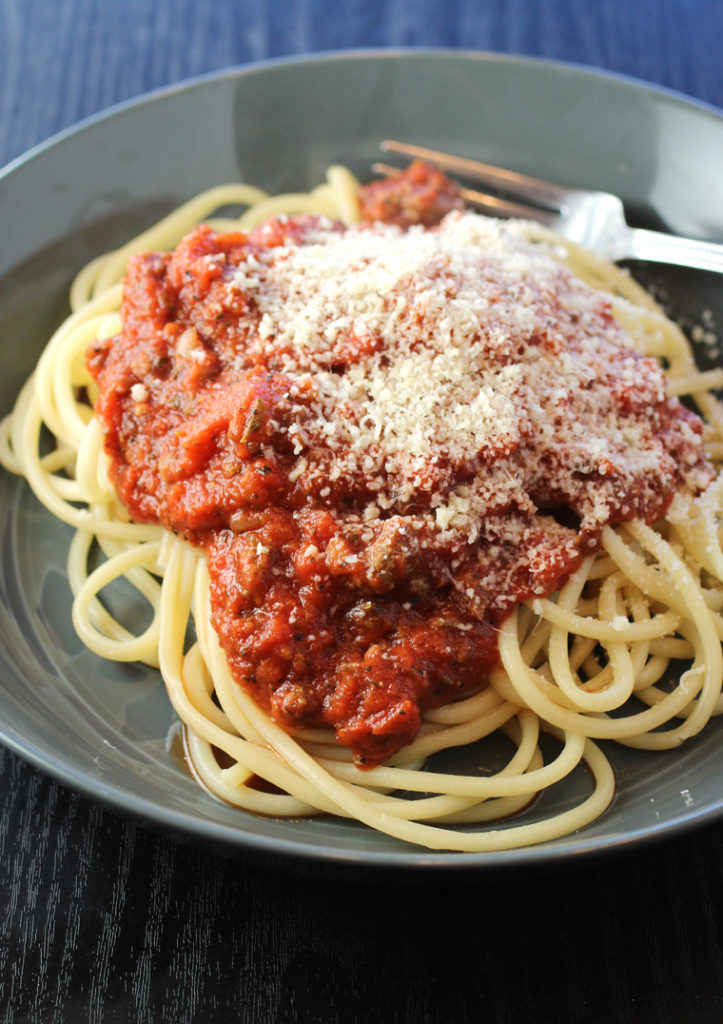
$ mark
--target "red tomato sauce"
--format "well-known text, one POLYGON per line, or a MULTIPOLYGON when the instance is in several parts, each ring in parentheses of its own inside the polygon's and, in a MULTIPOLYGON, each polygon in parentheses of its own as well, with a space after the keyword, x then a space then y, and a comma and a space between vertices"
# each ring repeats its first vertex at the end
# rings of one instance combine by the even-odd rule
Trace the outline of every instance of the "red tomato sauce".
POLYGON ((434 226, 449 212, 463 207, 458 188, 446 175, 421 161, 414 160, 401 175, 381 178, 364 185, 359 191, 360 215, 364 221, 374 222, 378 221, 406 226, 417 224, 434 226))
MULTIPOLYGON (((250 288, 228 286, 235 267, 252 267, 270 252, 284 260, 291 247, 303 246, 318 227, 316 220, 296 218, 274 222, 252 233, 216 234, 204 227, 192 232, 172 254, 149 253, 130 259, 124 286, 121 336, 93 344, 87 362, 100 390, 95 411, 102 425, 115 488, 135 521, 160 523, 207 551, 213 620, 236 681, 281 724, 289 728, 329 724, 361 765, 379 764, 415 738, 425 709, 449 703, 481 686, 498 659, 495 629, 516 603, 534 594, 550 594, 570 575, 595 539, 582 538, 573 521, 543 513, 530 520, 514 552, 503 542, 483 545, 440 534, 426 510, 409 505, 382 512, 372 523, 363 518, 372 493, 370 482, 360 477, 310 482, 300 470, 291 427, 310 400, 303 381, 292 381, 272 346, 255 344, 261 318, 250 288)), ((431 186, 415 171, 402 196, 387 185, 380 211, 408 208, 410 189, 435 208, 434 220, 455 200, 453 190, 431 186)), ((672 487, 657 485, 638 499, 629 483, 611 519, 638 514, 652 520, 665 511, 672 487)), ((678 404, 662 401, 657 410, 659 434, 676 434, 668 446, 674 455, 682 450, 676 424, 690 424, 692 461, 703 459, 696 445, 700 427, 678 404)), ((339 375, 377 341, 349 332, 329 373, 339 375)), ((540 506, 570 505, 550 480, 537 486, 540 506)), ((620 382, 619 404, 629 409, 636 401, 633 388, 620 382)))

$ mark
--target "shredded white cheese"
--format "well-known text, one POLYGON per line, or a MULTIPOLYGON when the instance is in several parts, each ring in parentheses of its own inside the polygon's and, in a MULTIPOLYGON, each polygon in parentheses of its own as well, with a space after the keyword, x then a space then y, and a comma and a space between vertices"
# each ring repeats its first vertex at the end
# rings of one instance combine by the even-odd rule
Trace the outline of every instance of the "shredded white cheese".
MULTIPOLYGON (((650 479, 651 494, 674 478, 675 464, 654 434, 655 409, 667 397, 663 372, 650 360, 640 360, 622 327, 611 317, 608 299, 573 276, 546 248, 526 240, 522 228, 469 213, 451 213, 436 230, 375 225, 342 231, 325 222, 312 226, 301 243, 260 248, 227 273, 229 296, 241 289, 250 297, 246 346, 238 359, 264 363, 290 377, 284 428, 298 460, 290 476, 317 492, 337 480, 364 480, 373 497, 361 514, 365 522, 415 503, 429 510, 439 531, 457 530, 473 541, 489 513, 511 509, 528 516, 538 511, 530 492, 547 488, 557 501, 574 508, 590 529, 606 521, 637 482, 650 479), (594 494, 581 487, 582 478, 596 476, 594 494), (620 396, 631 395, 629 413, 620 396)), ((691 474, 699 455, 691 445, 691 474)))

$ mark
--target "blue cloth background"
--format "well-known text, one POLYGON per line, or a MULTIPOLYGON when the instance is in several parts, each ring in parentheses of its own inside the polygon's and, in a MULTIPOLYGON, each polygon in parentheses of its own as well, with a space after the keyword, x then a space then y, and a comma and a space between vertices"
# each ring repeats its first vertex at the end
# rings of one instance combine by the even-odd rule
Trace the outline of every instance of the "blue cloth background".
POLYGON ((363 47, 449 47, 534 55, 598 66, 657 83, 723 107, 723 76, 720 47, 723 36, 723 2, 719 0, 295 0, 71 0, 0 0, 0 165, 48 135, 117 102, 170 83, 224 67, 284 55, 363 47))

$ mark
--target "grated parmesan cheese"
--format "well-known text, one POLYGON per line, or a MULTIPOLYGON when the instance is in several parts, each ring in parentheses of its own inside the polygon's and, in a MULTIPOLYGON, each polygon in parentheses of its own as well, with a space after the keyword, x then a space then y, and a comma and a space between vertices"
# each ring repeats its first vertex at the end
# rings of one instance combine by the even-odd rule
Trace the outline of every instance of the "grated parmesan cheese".
MULTIPOLYGON (((640 489, 640 503, 668 488, 677 473, 675 459, 657 436, 660 403, 666 403, 666 380, 657 363, 640 357, 620 324, 611 317, 608 298, 576 278, 547 249, 524 238, 524 226, 455 211, 435 230, 374 224, 344 231, 324 220, 311 222, 300 242, 255 249, 227 274, 226 289, 250 296, 242 361, 263 363, 291 379, 286 408, 281 413, 296 461, 290 477, 318 496, 336 481, 363 481, 370 496, 360 515, 368 522, 411 506, 426 508, 438 532, 456 531, 474 542, 486 517, 511 509, 534 516, 541 500, 573 507, 590 533, 609 520, 634 488, 640 489)), ((693 478, 700 469, 699 446, 691 442, 680 467, 693 478)))

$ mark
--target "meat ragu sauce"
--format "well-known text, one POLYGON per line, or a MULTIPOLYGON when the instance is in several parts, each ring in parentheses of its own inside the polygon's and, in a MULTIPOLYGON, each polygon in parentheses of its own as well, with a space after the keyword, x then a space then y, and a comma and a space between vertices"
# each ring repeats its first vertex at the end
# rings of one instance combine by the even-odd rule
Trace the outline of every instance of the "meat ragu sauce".
POLYGON ((495 628, 519 600, 553 592, 595 545, 603 524, 639 516, 651 522, 663 514, 676 487, 703 488, 712 477, 701 451, 699 421, 667 394, 658 364, 633 352, 605 299, 513 231, 456 209, 460 202, 447 178, 416 164, 405 176, 361 189, 361 208, 367 218, 394 220, 347 229, 313 217, 279 218, 247 235, 195 229, 172 254, 151 253, 131 259, 124 284, 121 335, 92 345, 87 362, 100 390, 96 406, 117 491, 135 521, 159 522, 207 550, 213 619, 235 679, 285 727, 329 724, 361 765, 378 764, 415 738, 423 709, 446 704, 481 686, 498 657, 495 628))

